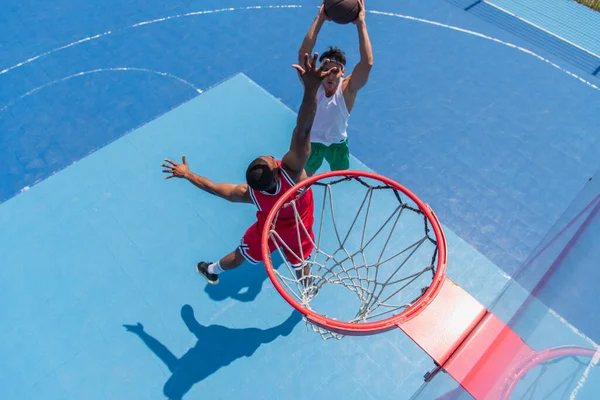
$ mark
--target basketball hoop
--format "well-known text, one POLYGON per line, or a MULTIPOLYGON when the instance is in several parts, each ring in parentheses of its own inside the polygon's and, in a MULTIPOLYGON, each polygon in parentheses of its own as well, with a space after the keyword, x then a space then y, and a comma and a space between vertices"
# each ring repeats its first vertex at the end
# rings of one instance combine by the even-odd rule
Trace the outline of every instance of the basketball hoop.
MULTIPOLYGON (((513 394, 517 385, 523 381, 526 375, 533 374, 534 368, 539 367, 540 371, 532 380, 525 390, 528 394, 534 393, 541 394, 538 386, 544 386, 551 382, 550 393, 558 393, 559 398, 566 398, 570 394, 571 399, 575 398, 576 393, 583 385, 588 376, 590 369, 596 365, 600 356, 600 351, 594 349, 576 346, 561 346, 533 353, 516 364, 507 376, 506 380, 500 391, 499 399, 504 400, 509 400, 513 394), (558 365, 562 363, 565 364, 562 369, 566 369, 568 373, 555 374, 551 376, 545 381, 540 380, 544 373, 553 365, 558 365), (572 391, 568 393, 570 386, 568 383, 575 383, 581 369, 583 372, 581 377, 572 391), (565 386, 565 393, 558 391, 561 385, 565 386), (566 364, 569 360, 571 365, 566 364), (582 359, 590 360, 584 362, 582 359)), ((550 394, 546 394, 544 398, 549 398, 550 394)))
POLYGON ((393 180, 370 172, 348 170, 329 172, 313 176, 297 184, 281 197, 268 215, 262 237, 262 253, 268 275, 277 291, 289 304, 302 313, 307 324, 324 339, 375 334, 390 330, 420 313, 436 296, 444 282, 447 259, 446 242, 442 228, 433 211, 413 193, 393 180), (296 216, 296 229, 299 242, 309 237, 315 247, 311 254, 294 254, 301 261, 301 266, 292 266, 285 256, 283 250, 290 254, 290 246, 282 241, 277 231, 278 212, 285 207, 292 207, 296 216), (295 204, 309 189, 313 190, 315 209, 314 240, 311 236, 311 227, 304 226, 295 204), (271 256, 272 244, 282 256, 286 268, 275 268, 271 256), (340 304, 342 309, 352 309, 351 315, 342 317, 336 315, 340 310, 340 304), (297 274, 305 268, 311 268, 309 273, 297 274), (329 305, 336 310, 321 311, 329 305), (350 306, 358 299, 357 307, 350 306))

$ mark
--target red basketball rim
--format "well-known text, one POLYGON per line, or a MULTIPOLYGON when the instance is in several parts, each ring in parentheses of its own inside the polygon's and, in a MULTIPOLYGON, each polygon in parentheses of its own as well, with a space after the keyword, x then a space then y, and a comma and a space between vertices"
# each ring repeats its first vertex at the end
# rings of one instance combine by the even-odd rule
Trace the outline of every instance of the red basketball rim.
POLYGON ((551 348, 536 353, 518 363, 508 375, 507 381, 501 390, 501 400, 509 400, 514 389, 524 376, 535 367, 545 362, 556 358, 568 356, 580 356, 593 358, 596 354, 596 350, 588 348, 576 346, 564 346, 562 347, 551 348))
POLYGON ((392 329, 403 322, 415 316, 433 300, 441 288, 445 276, 447 261, 447 251, 446 240, 440 223, 431 208, 408 189, 393 180, 374 173, 356 170, 345 170, 343 171, 333 171, 315 175, 304 180, 292 187, 278 200, 266 219, 265 227, 270 227, 262 231, 262 253, 267 273, 274 286, 281 296, 292 306, 304 315, 310 321, 316 325, 328 330, 345 335, 367 335, 385 332, 392 329), (334 177, 348 177, 346 176, 369 178, 379 181, 398 190, 409 197, 419 208, 429 221, 436 237, 438 250, 437 259, 437 267, 431 284, 424 294, 412 305, 399 314, 379 321, 360 323, 350 323, 327 318, 301 305, 289 294, 276 277, 271 260, 271 252, 269 248, 269 231, 278 210, 300 189, 323 179, 334 177))

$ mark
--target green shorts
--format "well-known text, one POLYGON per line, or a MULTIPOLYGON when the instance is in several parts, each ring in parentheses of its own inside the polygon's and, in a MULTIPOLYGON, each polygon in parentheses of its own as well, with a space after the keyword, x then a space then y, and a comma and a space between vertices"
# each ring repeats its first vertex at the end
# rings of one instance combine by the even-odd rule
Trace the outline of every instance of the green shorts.
POLYGON ((345 142, 332 144, 328 146, 320 143, 311 143, 311 153, 304 170, 310 173, 315 173, 322 165, 324 159, 328 162, 331 170, 345 170, 349 169, 349 149, 347 140, 343 141, 345 142))

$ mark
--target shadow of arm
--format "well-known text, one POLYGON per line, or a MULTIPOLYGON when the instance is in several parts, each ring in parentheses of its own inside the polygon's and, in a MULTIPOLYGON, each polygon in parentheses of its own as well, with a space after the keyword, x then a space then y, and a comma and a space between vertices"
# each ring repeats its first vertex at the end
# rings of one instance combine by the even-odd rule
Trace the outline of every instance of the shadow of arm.
POLYGON ((123 325, 128 331, 133 333, 137 335, 144 343, 167 367, 172 373, 179 361, 170 351, 170 350, 155 338, 145 332, 142 324, 138 323, 137 325, 123 325))

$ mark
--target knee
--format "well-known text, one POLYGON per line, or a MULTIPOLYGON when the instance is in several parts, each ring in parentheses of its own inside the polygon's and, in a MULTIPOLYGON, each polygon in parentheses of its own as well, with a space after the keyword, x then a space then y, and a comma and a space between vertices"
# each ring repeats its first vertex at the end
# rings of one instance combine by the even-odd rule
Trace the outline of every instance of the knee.
POLYGON ((239 248, 235 248, 237 249, 224 257, 219 261, 220 267, 224 270, 229 270, 234 269, 240 266, 245 260, 241 253, 239 248))
POLYGON ((246 260, 242 254, 239 248, 236 248, 234 256, 234 262, 236 266, 239 266, 245 262, 246 260))

